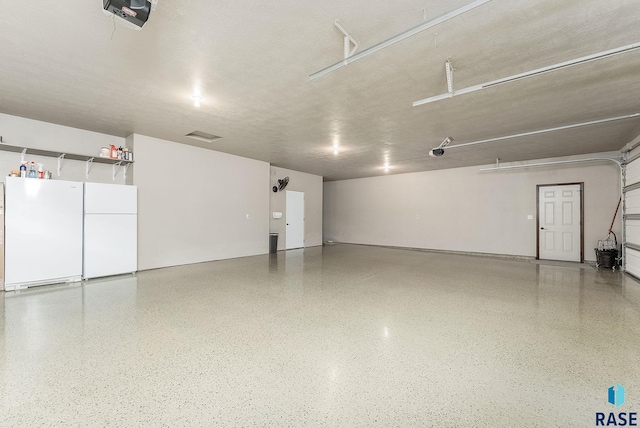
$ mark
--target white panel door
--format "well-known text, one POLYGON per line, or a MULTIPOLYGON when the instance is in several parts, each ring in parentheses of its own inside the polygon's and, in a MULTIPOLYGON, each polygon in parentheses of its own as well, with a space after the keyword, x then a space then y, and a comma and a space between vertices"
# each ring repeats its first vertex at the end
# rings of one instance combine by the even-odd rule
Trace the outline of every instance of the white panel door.
POLYGON ((539 255, 539 259, 570 261, 581 262, 581 204, 580 185, 562 185, 558 186, 539 186, 539 255))
POLYGON ((83 278, 93 278, 128 273, 137 272, 137 215, 125 214, 121 215, 107 214, 86 214, 85 218, 84 231, 84 261, 83 278))
POLYGON ((5 221, 6 245, 5 260, 6 264, 5 281, 7 289, 79 279, 82 274, 83 189, 82 183, 57 180, 43 180, 6 177, 5 221))
POLYGON ((304 192, 290 191, 286 191, 286 249, 304 248, 305 214, 305 205, 304 192))

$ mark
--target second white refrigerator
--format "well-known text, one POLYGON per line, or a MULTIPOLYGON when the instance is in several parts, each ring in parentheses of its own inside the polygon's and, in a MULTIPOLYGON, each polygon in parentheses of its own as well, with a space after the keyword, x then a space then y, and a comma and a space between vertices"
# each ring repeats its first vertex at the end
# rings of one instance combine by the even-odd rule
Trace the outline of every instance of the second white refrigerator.
POLYGON ((90 183, 84 183, 84 236, 83 277, 87 279, 127 273, 137 272, 137 186, 90 183))

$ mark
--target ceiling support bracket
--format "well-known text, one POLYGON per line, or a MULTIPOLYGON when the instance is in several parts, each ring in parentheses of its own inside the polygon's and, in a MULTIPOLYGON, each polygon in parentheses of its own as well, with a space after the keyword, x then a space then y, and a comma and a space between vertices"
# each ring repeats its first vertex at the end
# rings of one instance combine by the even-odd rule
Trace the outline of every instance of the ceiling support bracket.
POLYGON ((454 95, 453 84, 453 72, 454 70, 450 59, 449 60, 449 57, 445 63, 445 70, 447 81, 447 86, 449 97, 453 97, 454 95))
POLYGON ((348 30, 346 30, 342 24, 336 19, 335 25, 344 35, 344 58, 345 60, 349 58, 354 55, 359 46, 359 44, 351 34, 348 30), (353 48, 350 46, 353 45, 353 48))
POLYGON ((57 176, 60 176, 63 162, 65 155, 64 153, 57 157, 57 176))

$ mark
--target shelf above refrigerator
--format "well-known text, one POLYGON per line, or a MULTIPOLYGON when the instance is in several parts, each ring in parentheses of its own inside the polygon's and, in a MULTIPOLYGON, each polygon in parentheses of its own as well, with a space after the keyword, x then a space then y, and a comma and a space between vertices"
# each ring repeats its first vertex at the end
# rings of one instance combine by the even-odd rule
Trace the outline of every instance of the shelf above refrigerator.
POLYGON ((3 143, 0 137, 0 150, 10 152, 21 153, 21 161, 24 161, 24 158, 27 154, 37 156, 53 157, 58 159, 57 175, 60 176, 63 162, 65 160, 85 161, 86 165, 86 177, 88 178, 92 162, 93 163, 108 164, 113 166, 113 178, 114 181, 120 166, 124 166, 124 176, 126 179, 126 173, 130 165, 134 163, 133 161, 97 156, 91 156, 64 152, 30 148, 10 145, 3 143))

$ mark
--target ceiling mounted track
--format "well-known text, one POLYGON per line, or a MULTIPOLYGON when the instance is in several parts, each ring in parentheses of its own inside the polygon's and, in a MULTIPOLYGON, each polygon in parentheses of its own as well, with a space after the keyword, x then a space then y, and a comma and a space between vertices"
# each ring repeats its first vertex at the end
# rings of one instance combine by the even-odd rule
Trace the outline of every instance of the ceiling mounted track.
MULTIPOLYGON (((439 17, 408 30, 373 46, 353 55, 354 50, 350 56, 345 55, 345 59, 337 63, 310 75, 308 80, 313 80, 318 78, 358 60, 381 50, 430 28, 440 24, 489 2, 490 0, 477 0, 469 4, 439 17)), ((347 39, 348 38, 355 42, 347 31, 340 27, 339 23, 336 20, 336 25, 345 35, 345 45, 346 47, 347 39)), ((347 48, 345 47, 346 54, 347 48)))
POLYGON ((592 158, 574 159, 570 160, 554 161, 526 164, 516 165, 500 166, 498 161, 496 167, 486 168, 478 170, 481 172, 493 172, 498 171, 518 169, 549 166, 565 164, 569 164, 585 162, 597 162, 606 161, 615 163, 619 168, 622 168, 622 164, 620 160, 612 158, 604 157, 596 157, 592 158))
MULTIPOLYGON (((453 149, 465 147, 492 142, 516 138, 535 135, 552 132, 599 124, 604 123, 627 119, 636 118, 640 117, 640 113, 628 114, 630 115, 619 116, 574 124, 551 128, 504 136, 476 141, 454 145, 447 146, 446 151, 453 149)), ((431 150, 433 151, 438 149, 441 147, 431 150)), ((443 149, 443 153, 438 156, 440 156, 445 153, 443 149)))
POLYGON ((414 107, 473 92, 511 82, 555 71, 562 69, 613 56, 640 49, 640 42, 597 53, 548 66, 484 83, 459 90, 452 90, 448 87, 448 93, 428 98, 413 102, 414 107))

